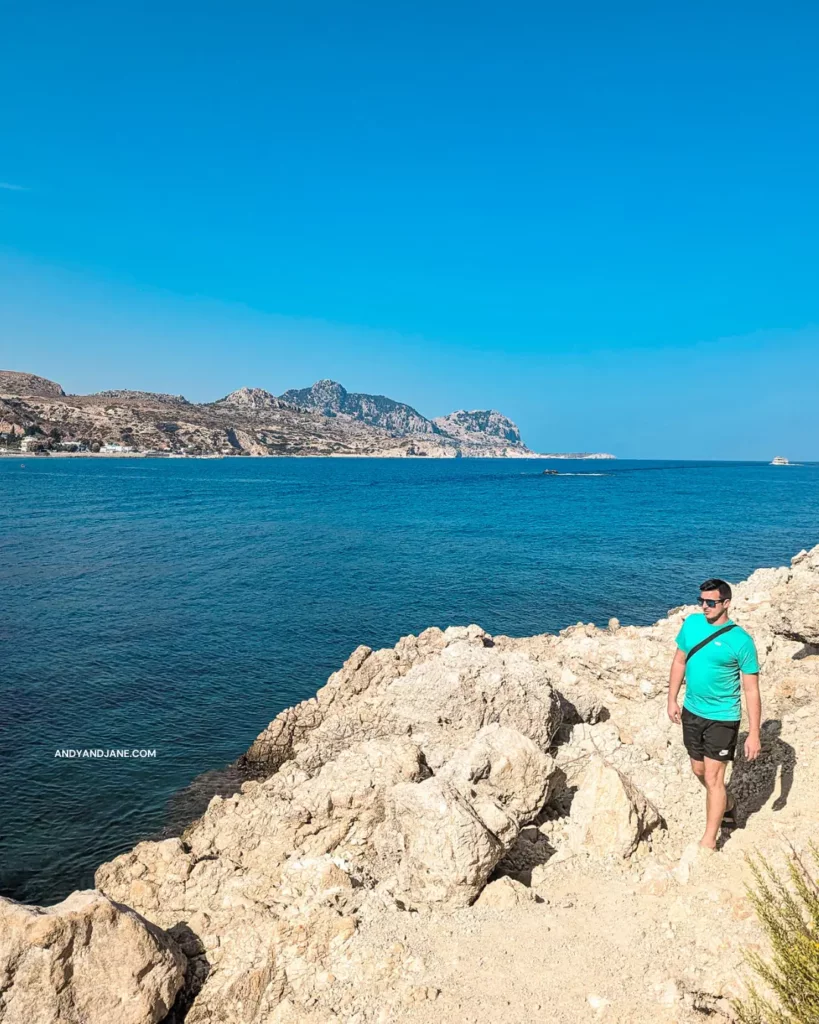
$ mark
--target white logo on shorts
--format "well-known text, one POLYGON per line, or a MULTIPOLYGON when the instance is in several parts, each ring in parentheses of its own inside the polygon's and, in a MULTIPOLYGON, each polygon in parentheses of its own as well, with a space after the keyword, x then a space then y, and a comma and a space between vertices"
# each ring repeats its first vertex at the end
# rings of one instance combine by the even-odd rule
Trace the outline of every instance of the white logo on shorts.
POLYGON ((714 641, 714 645, 717 646, 722 646, 722 643, 718 641, 714 641))
POLYGON ((719 756, 724 756, 728 754, 730 750, 726 749, 724 749, 719 752, 719 756))

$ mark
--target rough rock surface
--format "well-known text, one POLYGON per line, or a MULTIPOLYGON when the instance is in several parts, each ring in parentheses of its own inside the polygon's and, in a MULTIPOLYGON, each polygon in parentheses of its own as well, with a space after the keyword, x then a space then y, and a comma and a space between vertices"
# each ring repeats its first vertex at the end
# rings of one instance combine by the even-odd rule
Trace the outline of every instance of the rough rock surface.
POLYGON ((515 841, 522 825, 532 819, 544 805, 554 762, 534 742, 513 729, 492 725, 480 730, 472 744, 456 752, 437 774, 418 785, 406 784, 393 787, 387 795, 386 819, 373 840, 387 866, 395 865, 394 890, 406 905, 467 906, 475 900, 495 867, 515 841))
POLYGON ((547 750, 561 722, 560 702, 552 686, 549 670, 522 651, 502 652, 486 645, 492 641, 478 626, 428 629, 417 637, 405 637, 395 648, 376 652, 360 646, 315 697, 281 713, 256 740, 246 755, 248 763, 273 768, 291 758, 307 771, 312 771, 328 757, 364 736, 411 735, 433 768, 440 766, 457 746, 465 745, 483 725, 496 723, 517 729, 547 750))
POLYGON ((569 848, 575 853, 586 853, 602 857, 629 857, 636 849, 640 840, 662 821, 659 813, 633 784, 615 768, 611 766, 597 753, 590 757, 583 780, 571 804, 569 834, 569 848))
POLYGON ((248 751, 247 760, 268 775, 227 798, 217 797, 181 838, 142 844, 98 869, 97 887, 172 934, 190 960, 186 983, 174 1012, 191 1024, 428 1024, 444 1021, 511 1024, 544 1015, 561 1024, 593 1019, 694 1024, 704 1011, 723 1021, 744 984, 743 950, 765 947, 745 890, 750 875, 744 854, 758 850, 780 866, 791 845, 802 853, 819 831, 819 615, 819 546, 782 569, 761 569, 735 588, 733 617, 752 632, 760 652, 763 705, 762 756, 751 764, 740 753, 730 775, 740 826, 711 857, 691 848, 702 833, 705 800, 682 747, 680 730, 667 718, 665 688, 676 632, 693 607, 677 608, 651 627, 576 625, 555 636, 491 637, 477 626, 427 630, 381 652, 359 647, 315 697, 276 717, 248 751))
MULTIPOLYGON (((801 570, 789 573, 773 585, 768 602, 775 607, 779 619, 770 625, 774 632, 810 646, 819 644, 819 552, 815 547, 811 552, 801 552, 793 561, 793 567, 801 570)), ((752 599, 749 594, 745 601, 750 604, 752 599)))
POLYGON ((27 906, 0 897, 0 1020, 7 1024, 153 1024, 166 1017, 184 981, 185 960, 175 943, 163 932, 126 907, 121 907, 96 891, 77 891, 60 904, 47 908, 27 906))
POLYGON ((342 385, 332 380, 325 379, 317 382, 308 388, 290 390, 281 395, 282 400, 290 404, 315 410, 326 416, 347 416, 384 429, 399 435, 410 433, 433 434, 441 432, 435 425, 410 406, 383 396, 348 392, 342 385))

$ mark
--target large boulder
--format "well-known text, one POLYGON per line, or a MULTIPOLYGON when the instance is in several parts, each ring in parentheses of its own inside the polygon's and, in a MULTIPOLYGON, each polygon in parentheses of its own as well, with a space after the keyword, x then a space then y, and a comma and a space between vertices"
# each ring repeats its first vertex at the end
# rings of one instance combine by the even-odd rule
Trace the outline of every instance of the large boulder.
POLYGON ((645 703, 664 691, 668 677, 668 670, 674 647, 674 638, 682 622, 681 609, 648 628, 618 625, 602 629, 591 623, 579 623, 562 630, 559 635, 545 634, 521 638, 499 636, 493 637, 496 649, 525 653, 542 665, 560 696, 566 720, 594 723, 605 718, 612 706, 623 700, 645 703))
POLYGON ((641 838, 659 824, 661 819, 657 810, 628 779, 598 755, 593 755, 583 781, 572 802, 570 815, 569 846, 576 853, 584 852, 600 858, 614 857, 627 858, 635 851, 641 838))
POLYGON ((793 559, 790 576, 787 582, 772 591, 772 598, 780 620, 773 625, 774 631, 794 640, 813 645, 819 644, 819 544, 809 552, 802 552, 793 559))
POLYGON ((532 820, 546 802, 553 774, 554 762, 552 756, 546 754, 529 738, 516 730, 493 724, 482 729, 468 746, 456 751, 439 773, 438 779, 451 786, 472 808, 486 826, 508 848, 517 836, 522 826, 532 820))
POLYGON ((517 731, 494 725, 480 731, 471 745, 455 754, 438 775, 418 784, 395 785, 387 795, 386 820, 373 839, 381 858, 381 874, 389 873, 389 861, 395 861, 393 881, 387 883, 404 902, 413 905, 460 907, 474 902, 495 867, 513 845, 523 824, 531 820, 540 810, 546 798, 553 769, 553 759, 542 752, 532 740, 517 731))
POLYGON ((115 903, 95 890, 77 891, 62 902, 50 907, 27 906, 0 897, 0 1019, 6 1024, 132 1024, 155 1024, 167 1015, 185 978, 185 958, 169 936, 127 907, 115 903))
POLYGON ((421 784, 394 787, 388 798, 388 819, 378 844, 383 852, 390 841, 384 860, 397 860, 393 890, 408 905, 467 906, 475 899, 504 852, 503 844, 484 824, 468 803, 451 787, 438 778, 432 778, 421 784))

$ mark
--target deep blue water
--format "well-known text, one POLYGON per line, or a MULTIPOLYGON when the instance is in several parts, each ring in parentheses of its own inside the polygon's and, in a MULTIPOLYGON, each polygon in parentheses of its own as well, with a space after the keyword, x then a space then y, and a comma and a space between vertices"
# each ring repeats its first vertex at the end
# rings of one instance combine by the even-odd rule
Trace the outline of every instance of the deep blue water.
POLYGON ((695 595, 703 577, 743 578, 756 567, 785 564, 794 553, 819 541, 819 465, 783 467, 744 463, 337 460, 112 460, 5 458, 0 467, 0 893, 47 904, 91 883, 94 866, 164 827, 169 799, 199 774, 234 760, 279 710, 313 693, 359 643, 380 647, 431 625, 478 623, 489 631, 523 635, 559 629, 575 621, 649 623, 695 595), (156 759, 64 761, 53 756, 58 748, 156 748, 156 759), (580 475, 542 476, 543 467, 580 475))

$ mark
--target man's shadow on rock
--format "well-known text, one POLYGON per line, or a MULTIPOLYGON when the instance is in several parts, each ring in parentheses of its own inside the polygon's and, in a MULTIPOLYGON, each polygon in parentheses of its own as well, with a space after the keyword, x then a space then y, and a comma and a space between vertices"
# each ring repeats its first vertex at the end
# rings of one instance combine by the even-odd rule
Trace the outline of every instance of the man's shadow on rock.
POLYGON ((785 808, 792 786, 797 759, 795 749, 781 738, 782 725, 780 719, 769 719, 761 725, 761 753, 755 761, 748 761, 745 757, 744 748, 747 732, 740 734, 737 749, 737 754, 728 788, 736 803, 735 817, 739 828, 745 828, 750 817, 766 805, 774 794, 778 774, 780 779, 780 791, 770 808, 775 812, 785 808))

